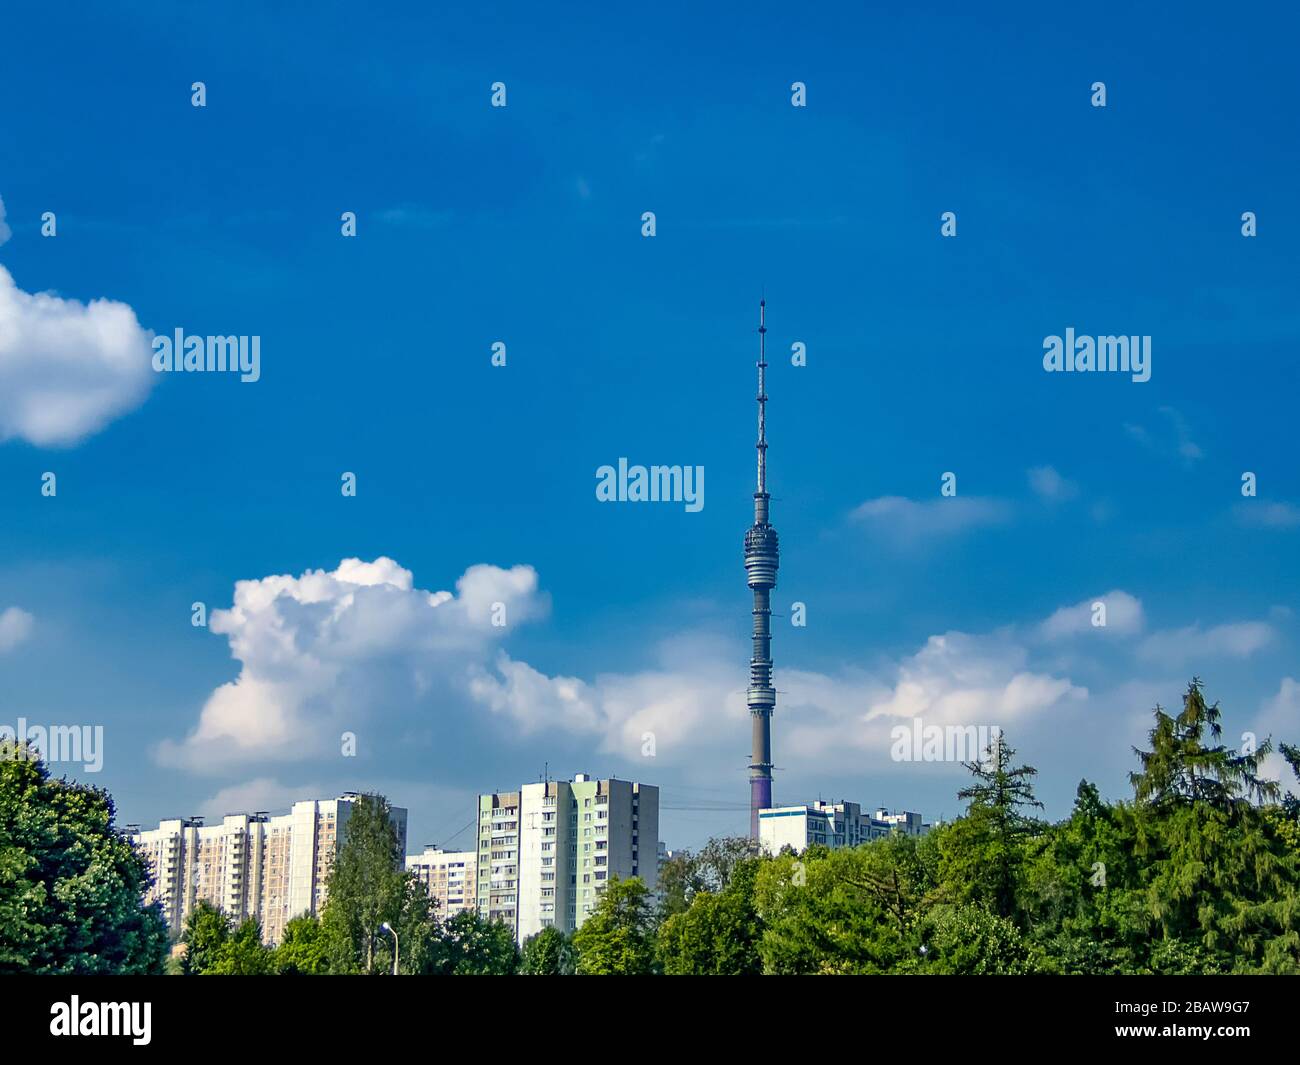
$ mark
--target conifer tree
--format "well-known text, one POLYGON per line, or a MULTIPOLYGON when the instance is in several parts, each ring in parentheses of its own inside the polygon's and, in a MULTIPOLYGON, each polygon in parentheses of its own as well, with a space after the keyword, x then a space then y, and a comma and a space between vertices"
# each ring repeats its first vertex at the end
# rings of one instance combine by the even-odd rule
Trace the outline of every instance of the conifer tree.
POLYGON ((969 898, 986 903, 999 916, 1011 918, 1017 915, 1017 886, 1024 855, 1024 840, 1039 830, 1041 823, 1023 811, 1043 808, 1035 797, 1032 782, 1038 771, 1030 766, 1013 766, 1014 751, 999 734, 990 744, 983 760, 964 764, 976 781, 958 792, 958 798, 970 801, 965 821, 945 834, 947 863, 950 873, 958 872, 957 880, 969 898))
POLYGON ((1251 751, 1236 750, 1223 745, 1220 703, 1207 704, 1200 679, 1193 677, 1184 695, 1182 712, 1173 717, 1157 704, 1154 710, 1155 723, 1149 733, 1150 751, 1133 748, 1141 763, 1141 771, 1129 773, 1137 801, 1158 805, 1202 802, 1223 811, 1254 801, 1277 801, 1281 790, 1277 783, 1259 778, 1261 764, 1273 748, 1268 739, 1251 751))

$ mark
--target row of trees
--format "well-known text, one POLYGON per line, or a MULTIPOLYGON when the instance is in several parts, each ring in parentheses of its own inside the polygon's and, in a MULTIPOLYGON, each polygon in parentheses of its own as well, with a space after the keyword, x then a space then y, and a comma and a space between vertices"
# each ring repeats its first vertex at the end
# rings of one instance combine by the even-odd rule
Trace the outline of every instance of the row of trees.
MULTIPOLYGON (((658 920, 643 927, 654 956, 637 971, 675 974, 810 973, 1101 974, 1300 973, 1300 799, 1259 775, 1271 743, 1244 750, 1224 745, 1219 705, 1207 703, 1200 682, 1193 679, 1174 715, 1157 706, 1147 750, 1138 750, 1131 802, 1106 803, 1094 785, 1081 781, 1070 817, 1051 825, 1037 818, 1033 767, 1017 765, 1013 748, 997 743, 982 762, 968 764, 973 783, 958 794, 970 804, 964 816, 920 838, 896 836, 849 850, 816 849, 765 859, 745 852, 745 841, 731 843, 725 863, 708 853, 679 863, 669 876, 670 891, 658 920)), ((1282 743, 1280 755, 1300 776, 1300 749, 1282 743)))
MULTIPOLYGON (((678 855, 662 871, 655 904, 640 880, 610 881, 597 909, 571 937, 549 928, 517 950, 510 929, 467 911, 443 921, 420 883, 404 869, 386 801, 373 795, 356 804, 339 848, 321 915, 290 920, 278 947, 266 948, 255 920, 236 924, 204 903, 186 921, 181 971, 190 974, 353 974, 490 974, 1115 973, 1300 973, 1300 799, 1259 775, 1270 744, 1246 751, 1224 745, 1220 711, 1193 679, 1176 715, 1157 707, 1147 749, 1138 751, 1131 801, 1105 802, 1094 785, 1081 781, 1071 816, 1053 825, 1038 818, 1034 768, 1016 764, 1014 749, 1000 742, 970 769, 966 814, 920 838, 897 835, 855 848, 761 857, 748 839, 716 840, 694 855, 678 855)), ((0 744, 0 973, 163 973, 169 945, 158 907, 140 905, 148 877, 140 856, 113 827, 113 800, 98 789, 52 780, 41 762, 0 744)), ((1282 743, 1280 755, 1300 774, 1300 750, 1282 743)))
MULTIPOLYGON (((264 945, 259 923, 250 917, 237 925, 211 903, 200 902, 187 920, 182 940, 186 948, 175 969, 183 975, 309 975, 387 973, 393 969, 391 945, 379 946, 367 957, 356 942, 339 934, 338 907, 319 918, 304 915, 288 921, 278 946, 264 945)), ((482 975, 509 975, 519 970, 519 953, 511 931, 499 923, 487 922, 468 910, 444 922, 430 921, 426 936, 411 944, 418 951, 408 958, 404 940, 397 969, 401 974, 482 975)))

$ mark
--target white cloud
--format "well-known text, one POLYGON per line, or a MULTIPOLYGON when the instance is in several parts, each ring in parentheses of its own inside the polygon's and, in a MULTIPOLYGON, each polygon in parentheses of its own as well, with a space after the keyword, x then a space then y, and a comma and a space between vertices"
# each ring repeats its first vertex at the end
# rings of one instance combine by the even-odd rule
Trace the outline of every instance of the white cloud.
POLYGON ((1041 466, 1028 469, 1027 474, 1031 489, 1044 501, 1050 503, 1064 502, 1076 497, 1080 493, 1077 484, 1064 478, 1053 466, 1041 466))
POLYGON ((1158 409, 1168 424, 1150 431, 1144 426, 1126 422, 1123 427, 1128 435, 1148 450, 1165 457, 1176 458, 1189 467, 1205 456, 1202 448, 1191 439, 1189 424, 1183 415, 1173 407, 1163 406, 1158 409))
POLYGON ((34 622, 33 615, 17 607, 12 606, 0 612, 0 654, 12 650, 28 638, 33 628, 34 622))
POLYGON ((1101 596, 1085 599, 1073 605, 1059 608, 1037 627, 1037 635, 1044 640, 1057 640, 1085 633, 1128 635, 1141 631, 1145 623, 1142 602, 1123 590, 1112 590, 1101 596), (1105 626, 1094 626, 1093 618, 1101 614, 1094 609, 1097 603, 1105 604, 1105 626))
POLYGON ((1218 657, 1244 659, 1270 644, 1276 635, 1274 628, 1265 622, 1250 621, 1218 625, 1204 630, 1198 623, 1182 628, 1151 633, 1139 646, 1137 653, 1143 659, 1171 666, 1186 662, 1218 657))
POLYGON ((960 533, 973 528, 1002 524, 1010 517, 1010 507, 996 499, 963 496, 941 497, 921 502, 898 496, 885 496, 863 502, 851 512, 849 520, 868 527, 905 546, 921 540, 960 533))
POLYGON ((196 728, 183 742, 163 741, 157 752, 163 764, 219 772, 232 764, 305 758, 339 750, 341 733, 358 731, 378 713, 434 702, 445 708, 467 705, 470 675, 493 657, 498 640, 515 625, 546 613, 547 605, 532 567, 472 566, 456 583, 456 594, 416 589, 412 573, 387 557, 368 562, 347 558, 334 571, 310 570, 297 577, 281 575, 237 582, 231 609, 212 611, 210 631, 227 637, 233 657, 242 664, 238 678, 215 689, 204 705, 196 728), (494 624, 497 603, 505 626, 494 624))
POLYGON ((0 266, 0 442, 17 437, 39 446, 61 446, 73 444, 142 402, 153 383, 151 334, 141 328, 130 306, 103 298, 84 304, 48 293, 29 294, 18 288, 10 274, 0 266))
POLYGON ((1236 509, 1237 517, 1241 524, 1254 527, 1271 528, 1292 528, 1300 526, 1300 507, 1286 502, 1268 502, 1253 499, 1238 503, 1236 509))
POLYGON ((1066 680, 1028 669, 1028 650, 1009 635, 973 636, 955 631, 930 637, 923 648, 900 664, 892 692, 870 707, 865 720, 881 717, 907 721, 919 716, 929 724, 996 725, 1003 727, 1051 708, 1061 700, 1086 698, 1088 692, 1066 680))
POLYGON ((598 674, 590 681, 568 676, 549 676, 502 653, 490 669, 476 669, 471 684, 471 695, 493 713, 509 717, 525 736, 551 727, 590 737, 600 751, 638 759, 647 733, 653 734, 657 758, 678 765, 685 757, 700 758, 721 746, 734 747, 748 713, 742 689, 744 666, 736 662, 737 647, 710 634, 698 632, 664 642, 652 649, 654 661, 641 671, 625 674, 598 674))
POLYGON ((0 245, 2 245, 11 237, 11 229, 6 223, 6 212, 4 203, 2 198, 0 198, 0 245))
POLYGON ((1281 680, 1277 694, 1264 701, 1255 724, 1256 738, 1261 741, 1270 735, 1274 743, 1275 752, 1266 758, 1260 774, 1270 779, 1279 781, 1284 789, 1300 795, 1300 782, 1277 750, 1277 745, 1282 742, 1300 746, 1300 682, 1289 676, 1281 680))
MULTIPOLYGON (((164 764, 211 772, 315 758, 317 779, 355 787, 353 762, 337 758, 341 732, 352 731, 370 757, 389 750, 454 751, 460 760, 491 751, 489 768, 536 750, 540 757, 597 758, 606 766, 654 780, 658 774, 703 781, 733 770, 740 780, 748 759, 748 711, 744 700, 746 641, 702 627, 649 647, 644 665, 632 672, 549 673, 509 650, 504 641, 520 622, 545 614, 547 603, 532 567, 472 566, 457 580, 454 593, 422 590, 409 570, 382 556, 372 561, 346 559, 334 569, 237 582, 232 607, 212 613, 210 628, 227 639, 240 673, 211 693, 187 738, 162 744, 157 754, 164 764), (509 626, 503 630, 492 625, 493 603, 505 603, 509 626)), ((1075 666, 1071 638, 1092 632, 1092 597, 1057 610, 1044 620, 978 634, 950 631, 930 637, 905 654, 873 664, 820 671, 778 667, 777 741, 795 787, 809 787, 822 776, 849 779, 890 770, 891 728, 920 717, 925 725, 1000 726, 1022 742, 1052 745, 1063 721, 1073 721, 1096 701, 1075 666)), ((1155 636, 1201 648, 1247 649, 1260 639, 1249 624, 1155 636)), ((219 792, 209 808, 270 807, 290 796, 268 777, 249 772, 248 792, 219 792)), ((1099 598, 1108 605, 1108 633, 1131 636, 1145 631, 1142 602, 1116 589, 1099 598)))
MULTIPOLYGON (((161 744, 157 755, 164 764, 203 771, 334 756, 343 730, 357 732, 360 743, 392 742, 393 731, 421 721, 441 743, 449 726, 500 731, 503 723, 521 750, 537 736, 561 750, 570 742, 623 763, 639 764, 649 735, 653 737, 655 765, 689 771, 730 765, 743 772, 748 718, 744 688, 744 643, 702 630, 686 633, 652 647, 645 667, 635 672, 553 676, 508 653, 491 621, 493 603, 505 603, 511 627, 546 610, 532 567, 473 566, 457 581, 455 594, 418 589, 411 572, 389 558, 343 560, 336 569, 237 582, 231 609, 212 612, 209 628, 227 638, 240 675, 211 692, 189 737, 161 744)), ((834 672, 777 669, 781 749, 790 757, 847 772, 888 764, 890 726, 917 715, 935 723, 1017 725, 1087 696, 1086 688, 1031 664, 1026 644, 1009 631, 983 637, 954 632, 932 637, 912 655, 869 671, 851 667, 834 672)), ((266 807, 289 796, 259 776, 242 792, 221 792, 208 808, 266 807)))
POLYGON ((295 802, 307 799, 331 797, 318 784, 309 784, 294 786, 286 786, 269 777, 262 777, 224 788, 200 804, 201 812, 210 822, 229 814, 261 812, 280 812, 289 809, 295 802))
MULTIPOLYGON (((1026 649, 1008 635, 976 636, 952 632, 930 638, 918 652, 874 674, 850 668, 833 674, 777 668, 774 681, 780 693, 777 712, 782 756, 804 764, 814 761, 822 772, 854 772, 888 763, 891 726, 920 716, 927 724, 1006 725, 1027 722, 1066 702, 1086 699, 1087 689, 1029 667, 1026 649)), ((510 715, 528 734, 553 725, 593 737, 601 750, 636 761, 648 734, 654 737, 656 764, 671 766, 743 766, 748 713, 743 686, 744 667, 736 665, 744 647, 706 634, 690 634, 658 648, 659 667, 630 675, 602 675, 589 683, 573 677, 551 677, 504 657, 495 674, 479 676, 473 694, 494 712, 510 715)))

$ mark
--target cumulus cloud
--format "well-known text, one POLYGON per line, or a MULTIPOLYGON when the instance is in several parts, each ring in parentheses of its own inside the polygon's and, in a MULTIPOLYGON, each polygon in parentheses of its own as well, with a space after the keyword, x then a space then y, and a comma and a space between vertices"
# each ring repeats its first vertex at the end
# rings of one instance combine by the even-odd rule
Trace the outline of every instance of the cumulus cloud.
POLYGON ((918 501, 896 496, 885 496, 863 502, 850 513, 850 521, 869 528, 902 545, 910 545, 922 540, 957 534, 974 528, 1002 524, 1010 518, 1010 509, 1004 502, 989 498, 954 496, 918 501))
POLYGON ((18 288, 9 272, 0 266, 0 442, 17 437, 39 446, 67 446, 75 443, 141 403, 153 384, 151 334, 142 328, 130 306, 102 298, 85 304, 49 293, 30 294, 18 288))
MULTIPOLYGON (((207 772, 338 755, 341 733, 355 731, 363 744, 382 731, 388 743, 415 720, 430 725, 429 743, 446 742, 449 723, 489 732, 522 750, 536 737, 634 764, 645 758, 648 742, 659 767, 685 769, 733 765, 740 773, 748 760, 743 643, 709 631, 688 632, 651 647, 643 669, 590 675, 551 674, 507 651, 502 638, 520 622, 545 614, 547 603, 532 567, 472 566, 456 583, 454 593, 421 590, 410 571, 384 557, 345 560, 333 569, 239 581, 230 608, 212 612, 209 629, 227 639, 240 673, 210 694, 189 736, 160 744, 156 756, 166 765, 207 772), (507 627, 492 624, 497 603, 504 606, 507 627)), ((829 672, 777 669, 782 750, 790 756, 848 773, 888 762, 890 727, 918 716, 934 724, 1006 725, 1022 723, 1088 696, 1085 687, 1032 663, 1027 642, 1008 631, 979 637, 954 631, 932 637, 911 654, 868 670, 852 666, 829 672)), ((274 806, 290 795, 267 775, 212 797, 208 810, 274 806)))
MULTIPOLYGON (((609 770, 715 781, 720 771, 734 771, 739 781, 749 760, 744 670, 747 641, 702 625, 649 647, 639 668, 626 672, 548 671, 509 645, 521 622, 543 616, 548 608, 535 569, 473 565, 445 592, 420 589, 411 571, 389 558, 345 559, 334 568, 237 582, 231 607, 211 614, 210 630, 225 638, 239 667, 237 677, 209 694, 196 724, 185 738, 163 743, 156 752, 163 764, 218 774, 240 769, 247 784, 216 794, 207 809, 274 808, 293 796, 264 767, 316 759, 311 773, 327 784, 355 787, 353 763, 338 760, 340 735, 350 730, 369 754, 387 749, 463 758, 473 750, 494 750, 489 768, 544 750, 584 768, 593 755, 609 770), (494 625, 500 603, 507 626, 494 625)), ((1245 653, 1261 636, 1249 625, 1155 634, 1144 644, 1143 604, 1119 589, 1057 609, 1047 618, 983 633, 948 631, 919 642, 899 655, 822 671, 778 666, 776 727, 781 755, 791 767, 815 767, 816 779, 886 772, 891 768, 892 730, 918 717, 927 726, 995 726, 1011 731, 1018 741, 1052 745, 1063 723, 1093 705, 1124 707, 1136 731, 1152 692, 1120 698, 1092 685, 1105 682, 1091 658, 1075 658, 1091 626, 1093 602, 1106 602, 1107 633, 1138 638, 1107 643, 1113 653, 1187 643, 1245 653)), ((809 786, 812 770, 789 774, 794 786, 809 786)))
POLYGON ((11 237, 11 230, 6 223, 6 212, 4 203, 2 198, 0 198, 0 245, 2 245, 11 237))
POLYGON ((743 664, 737 669, 737 645, 708 632, 694 632, 653 646, 646 667, 636 672, 598 674, 589 681, 569 676, 549 676, 502 653, 489 669, 477 670, 470 690, 475 699, 493 713, 507 717, 525 737, 543 729, 558 728, 587 738, 600 751, 628 758, 639 758, 649 735, 659 762, 678 766, 688 759, 704 762, 734 749, 748 713, 742 688, 743 664))
POLYGON ((518 624, 544 614, 548 606, 531 567, 472 566, 456 581, 456 593, 415 588, 412 572, 382 556, 369 563, 356 558, 343 560, 334 571, 310 570, 298 576, 281 575, 237 582, 231 609, 212 611, 209 630, 227 638, 233 657, 242 665, 238 676, 209 695, 195 729, 182 741, 164 741, 156 754, 164 764, 217 773, 234 764, 313 757, 339 748, 342 732, 355 732, 385 708, 411 708, 419 704, 466 705, 472 672, 491 659, 502 635, 518 624))
POLYGON ((1028 650, 1011 636, 971 636, 961 632, 929 637, 926 646, 900 664, 892 691, 867 711, 866 720, 884 718, 896 723, 918 718, 929 724, 969 724, 1005 727, 1040 714, 1065 700, 1084 700, 1088 690, 1061 678, 1028 668, 1028 650))
POLYGON ((1085 599, 1072 605, 1059 608, 1049 617, 1037 626, 1037 637, 1046 640, 1058 640, 1086 633, 1121 635, 1131 635, 1144 629, 1145 620, 1141 601, 1123 590, 1112 590, 1100 596, 1085 599), (1101 612, 1096 609, 1098 602, 1105 605, 1105 626, 1094 625, 1094 617, 1101 617, 1101 612))
MULTIPOLYGON (((930 638, 915 654, 871 672, 850 667, 833 673, 777 668, 781 746, 786 756, 804 763, 814 759, 821 770, 851 772, 888 762, 891 727, 918 717, 927 724, 998 725, 1025 722, 1063 703, 1087 698, 1087 689, 1029 667, 1027 650, 1008 635, 978 636, 952 632, 930 638)), ((529 733, 553 724, 591 736, 601 750, 630 759, 638 758, 650 736, 659 765, 744 765, 747 752, 741 752, 748 714, 743 687, 738 687, 737 645, 713 636, 696 634, 667 642, 656 651, 656 666, 634 674, 599 676, 590 682, 571 677, 550 677, 503 656, 493 671, 478 676, 473 694, 494 712, 507 715, 529 733)))
POLYGON ((34 619, 33 615, 17 607, 12 606, 0 612, 0 654, 12 650, 28 638, 34 626, 34 619))
POLYGON ((1140 658, 1170 666, 1212 658, 1244 659, 1272 643, 1276 633, 1272 626, 1264 622, 1247 621, 1202 628, 1199 624, 1153 633, 1138 646, 1138 654, 1140 658))

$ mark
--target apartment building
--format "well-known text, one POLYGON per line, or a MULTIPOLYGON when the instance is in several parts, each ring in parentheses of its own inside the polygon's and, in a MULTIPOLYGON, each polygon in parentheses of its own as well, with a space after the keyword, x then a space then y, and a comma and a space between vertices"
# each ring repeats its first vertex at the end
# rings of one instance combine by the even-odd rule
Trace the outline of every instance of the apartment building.
POLYGON ((652 893, 658 888, 658 788, 614 778, 596 780, 580 773, 571 781, 548 781, 525 785, 516 791, 479 796, 478 911, 490 919, 503 921, 514 929, 519 943, 551 925, 567 933, 576 930, 593 910, 610 878, 640 877, 652 893))
MULTIPOLYGON (((160 901, 169 931, 177 937, 199 900, 207 900, 238 922, 252 916, 260 922, 265 943, 278 943, 289 920, 302 914, 319 914, 327 896, 326 881, 357 796, 351 793, 331 800, 307 800, 295 803, 288 814, 272 816, 265 812, 226 815, 220 824, 205 825, 202 818, 163 820, 156 829, 131 833, 129 837, 144 856, 153 880, 145 901, 160 901)), ((405 850, 407 810, 395 807, 389 809, 401 847, 405 850)))
POLYGON ((476 888, 478 913, 489 920, 500 921, 513 928, 517 925, 520 793, 516 791, 479 795, 479 825, 476 861, 476 888))
POLYGON ((437 903, 439 916, 445 920, 464 910, 475 910, 477 902, 477 851, 445 851, 429 845, 421 854, 406 856, 406 869, 417 877, 437 903))
POLYGON ((815 844, 831 848, 850 847, 884 837, 896 832, 918 836, 926 833, 930 826, 924 823, 920 814, 908 811, 895 812, 879 809, 873 815, 863 814, 859 804, 848 802, 833 803, 819 800, 813 804, 764 809, 759 812, 760 845, 764 852, 775 855, 788 846, 798 853, 815 844))

